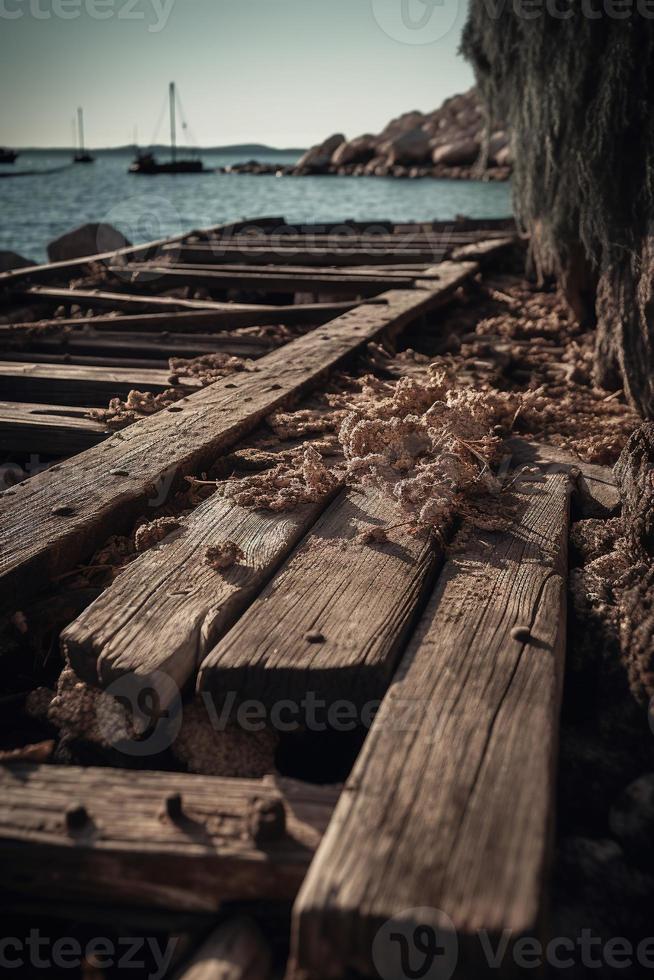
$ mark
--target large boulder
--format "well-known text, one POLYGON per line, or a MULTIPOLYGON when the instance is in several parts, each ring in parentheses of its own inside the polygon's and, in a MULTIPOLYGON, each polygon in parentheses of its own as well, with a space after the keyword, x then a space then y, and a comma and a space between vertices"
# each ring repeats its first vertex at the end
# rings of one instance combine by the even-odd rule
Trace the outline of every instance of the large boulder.
POLYGON ((100 253, 109 252, 123 248, 132 244, 122 233, 112 225, 100 223, 88 223, 69 232, 50 242, 47 247, 48 256, 51 262, 67 261, 100 253))
POLYGON ((36 265, 35 262, 22 256, 19 254, 9 250, 4 251, 0 251, 0 273, 36 265))
POLYGON ((504 167, 511 166, 513 162, 511 148, 508 144, 503 147, 494 154, 493 161, 495 165, 504 167))
POLYGON ((434 165, 453 166, 467 166, 475 163, 480 153, 480 144, 478 140, 473 138, 466 138, 461 140, 457 140, 437 147, 433 150, 432 157, 434 165))
POLYGON ((367 134, 345 142, 340 144, 332 155, 331 161, 332 165, 337 167, 370 162, 369 161, 375 154, 375 137, 367 134))
POLYGON ((413 130, 420 128, 427 122, 428 118, 424 113, 415 110, 406 113, 390 121, 379 136, 379 142, 382 143, 396 138, 413 130))
POLYGON ((421 127, 416 127, 389 141, 386 146, 387 154, 387 162, 389 166, 418 164, 428 162, 430 153, 429 136, 421 127))
POLYGON ((337 149, 346 142, 344 134, 334 134, 322 143, 312 147, 301 157, 296 166, 296 170, 311 173, 320 173, 327 170, 337 149))

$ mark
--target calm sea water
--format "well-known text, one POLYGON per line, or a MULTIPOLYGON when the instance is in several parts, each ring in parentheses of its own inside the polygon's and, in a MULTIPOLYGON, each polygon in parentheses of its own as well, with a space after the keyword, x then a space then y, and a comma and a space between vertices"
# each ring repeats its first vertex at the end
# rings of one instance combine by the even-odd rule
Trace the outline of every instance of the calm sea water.
MULTIPOLYGON (((506 217, 510 212, 510 188, 508 184, 427 179, 409 180, 320 176, 300 178, 219 174, 140 176, 127 173, 132 154, 99 155, 93 165, 69 165, 70 153, 42 152, 23 153, 12 167, 0 166, 0 171, 46 170, 57 168, 57 172, 0 180, 0 249, 10 249, 36 261, 47 261, 47 242, 86 221, 108 221, 117 227, 134 243, 165 237, 196 228, 244 217, 278 215, 290 221, 395 220, 449 219, 461 213, 471 217, 506 217)), ((205 166, 215 168, 243 159, 225 154, 203 154, 205 166)), ((270 159, 279 162, 294 162, 294 157, 276 155, 270 159)))

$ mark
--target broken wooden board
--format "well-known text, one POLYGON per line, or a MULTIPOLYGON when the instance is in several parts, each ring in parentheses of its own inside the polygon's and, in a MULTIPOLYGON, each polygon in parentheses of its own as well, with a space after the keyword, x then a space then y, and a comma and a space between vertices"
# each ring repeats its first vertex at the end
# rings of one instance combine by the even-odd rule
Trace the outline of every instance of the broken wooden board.
POLYGON ((402 520, 392 498, 375 488, 364 492, 348 491, 339 495, 260 595, 235 625, 201 663, 197 689, 209 691, 217 697, 254 698, 269 707, 287 698, 299 706, 309 693, 329 705, 345 696, 357 706, 383 697, 396 663, 439 562, 440 554, 431 540, 412 536, 404 527, 390 531, 387 544, 363 543, 360 533, 392 526, 402 520))
POLYGON ((586 463, 571 453, 553 446, 515 437, 504 444, 511 455, 511 466, 521 464, 536 468, 541 473, 566 473, 572 478, 575 494, 575 499, 582 517, 606 518, 618 514, 620 510, 620 497, 612 468, 601 465, 586 463))
POLYGON ((466 244, 460 245, 452 250, 451 257, 453 261, 477 261, 482 264, 491 260, 502 254, 517 243, 518 239, 514 235, 505 237, 486 238, 466 244))
POLYGON ((181 249, 177 261, 210 263, 218 268, 223 263, 235 262, 260 266, 269 265, 282 266, 287 263, 308 266, 355 267, 363 265, 382 266, 399 262, 434 263, 444 256, 447 249, 444 243, 414 247, 399 244, 395 246, 387 245, 377 246, 367 245, 362 247, 348 244, 339 249, 333 244, 329 246, 301 247, 276 245, 261 247, 257 245, 237 246, 226 243, 214 249, 207 250, 191 247, 181 249))
POLYGON ((105 406, 112 397, 125 398, 132 389, 159 393, 171 387, 168 371, 126 368, 110 369, 104 367, 63 364, 48 365, 31 362, 0 361, 0 386, 6 398, 19 401, 80 406, 105 406))
POLYGON ((385 295, 386 304, 364 304, 260 359, 252 372, 242 372, 237 380, 223 379, 158 414, 135 423, 115 435, 102 446, 61 464, 56 484, 49 474, 40 474, 15 487, 11 496, 0 494, 0 606, 11 608, 48 582, 49 578, 71 570, 111 534, 120 533, 147 505, 147 501, 163 503, 166 491, 184 476, 198 472, 258 424, 266 416, 316 383, 319 379, 368 342, 397 332, 425 313, 438 307, 478 267, 473 264, 451 264, 431 290, 389 291, 385 295))
POLYGON ((175 973, 175 980, 266 980, 270 975, 272 963, 272 952, 261 931, 252 919, 242 916, 224 922, 210 934, 180 972, 175 973))
POLYGON ((409 942, 418 926, 434 929, 446 950, 451 950, 452 929, 458 934, 458 976, 480 977, 486 968, 479 933, 485 930, 495 949, 499 937, 538 933, 542 911, 552 823, 559 708, 565 655, 569 479, 555 474, 526 494, 516 495, 517 510, 507 531, 481 532, 477 528, 447 562, 346 785, 329 828, 298 897, 294 911, 293 952, 295 977, 340 978, 352 970, 366 976, 375 974, 375 963, 385 962, 391 977, 399 972, 399 947, 387 933, 403 931, 409 942), (375 938, 384 924, 397 927, 375 938))
MULTIPOLYGON (((2 401, 0 405, 0 451, 38 453, 53 456, 68 456, 79 453, 104 441, 110 434, 104 424, 89 419, 85 410, 74 406, 2 401)), ((4 494, 18 494, 17 487, 13 487, 4 494)), ((25 515, 27 521, 30 515, 25 515)))
POLYGON ((160 708, 167 708, 170 699, 192 678, 207 653, 249 604, 328 503, 308 505, 288 513, 276 514, 239 507, 215 493, 188 516, 179 529, 135 560, 93 604, 61 633, 62 648, 78 676, 91 684, 106 687, 119 677, 134 681, 135 689, 146 680, 159 691, 160 708), (220 572, 203 562, 207 547, 229 540, 240 546, 245 558, 230 569, 220 572), (167 683, 156 683, 163 675, 167 683))
POLYGON ((224 902, 266 899, 275 902, 293 900, 337 799, 338 790, 273 779, 233 779, 173 773, 122 770, 106 768, 15 764, 0 766, 0 854, 3 866, 3 887, 16 893, 60 901, 82 901, 194 911, 217 911, 224 902))

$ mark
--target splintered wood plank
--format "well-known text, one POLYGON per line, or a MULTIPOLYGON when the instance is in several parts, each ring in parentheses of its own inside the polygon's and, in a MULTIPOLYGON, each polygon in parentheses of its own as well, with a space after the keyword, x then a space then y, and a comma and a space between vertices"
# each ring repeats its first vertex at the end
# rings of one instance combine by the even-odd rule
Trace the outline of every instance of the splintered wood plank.
POLYGON ((322 323, 355 307, 357 300, 325 303, 314 303, 287 305, 264 305, 228 303, 209 303, 209 307, 214 306, 218 309, 190 309, 186 312, 144 313, 132 315, 96 315, 91 317, 63 318, 20 323, 16 322, 0 328, 0 340, 22 331, 33 331, 37 329, 80 329, 88 325, 97 330, 172 332, 201 330, 209 332, 227 330, 243 327, 282 324, 289 325, 322 323))
POLYGON ((197 911, 216 911, 223 902, 260 899, 286 902, 295 896, 337 798, 338 790, 301 785, 289 780, 216 778, 187 774, 141 771, 137 774, 121 769, 15 764, 0 766, 0 852, 3 868, 3 887, 16 893, 54 899, 197 911), (165 799, 180 796, 181 816, 165 813, 165 799))
POLYGON ((272 961, 272 952, 261 931, 254 921, 246 917, 240 917, 225 921, 207 937, 200 947, 181 971, 175 974, 176 980, 266 980, 270 976, 272 961))
POLYGON ((50 577, 68 571, 87 556, 109 535, 117 533, 137 515, 147 500, 159 500, 177 479, 206 467, 270 413, 310 387, 367 342, 398 331, 423 314, 436 307, 477 268, 474 264, 451 265, 431 289, 386 292, 386 303, 364 304, 258 360, 255 371, 241 373, 237 380, 223 379, 178 403, 167 410, 129 426, 103 445, 61 464, 56 483, 49 474, 39 474, 13 488, 13 495, 0 494, 0 605, 17 608, 16 603, 48 582, 50 577))
POLYGON ((30 362, 0 361, 0 386, 5 396, 14 400, 52 404, 81 405, 93 406, 106 405, 110 398, 117 396, 125 398, 131 389, 156 393, 171 387, 168 371, 125 368, 111 369, 103 367, 62 364, 47 365, 30 362))
POLYGON ((388 685, 398 656, 437 565, 439 555, 431 541, 415 537, 401 527, 390 532, 390 542, 374 546, 360 541, 361 531, 398 524, 398 511, 387 495, 372 489, 362 493, 351 491, 340 494, 282 568, 234 627, 202 661, 197 687, 220 696, 229 692, 260 700, 268 706, 288 697, 299 704, 309 691, 329 703, 346 696, 358 705, 382 696, 388 685))
MULTIPOLYGON (((55 456, 79 453, 107 439, 110 434, 104 424, 89 419, 83 409, 71 406, 2 401, 0 405, 0 450, 10 452, 26 452, 41 453, 55 456)), ((15 487, 8 493, 16 493, 15 487)))
POLYGON ((173 534, 135 560, 97 600, 61 634, 62 646, 77 674, 90 683, 107 686, 119 677, 134 679, 137 688, 145 678, 160 691, 161 708, 167 707, 172 691, 182 688, 220 636, 231 626, 327 504, 306 506, 285 515, 243 509, 216 494, 195 510, 173 534), (235 541, 246 557, 231 569, 220 573, 203 562, 206 547, 228 540, 235 541), (164 674, 175 686, 156 683, 164 674))
POLYGON ((446 245, 441 243, 416 247, 383 245, 379 247, 368 245, 361 246, 345 245, 338 249, 334 245, 321 247, 288 247, 273 245, 264 247, 223 245, 212 251, 204 251, 190 247, 182 250, 178 258, 183 262, 209 262, 218 267, 223 263, 236 262, 258 265, 274 265, 281 266, 287 263, 312 266, 352 267, 371 264, 381 266, 399 261, 434 262, 446 252, 446 245))
MULTIPOLYGON (((294 909, 293 952, 296 977, 337 978, 351 970, 374 976, 373 943, 380 926, 407 910, 433 909, 434 921, 408 917, 404 926, 442 928, 439 912, 449 917, 459 936, 459 976, 480 977, 484 963, 477 931, 486 929, 491 936, 530 934, 539 928, 552 824, 557 732, 565 649, 569 479, 557 474, 518 498, 518 510, 508 531, 474 532, 470 543, 448 560, 344 790, 327 833, 313 863, 294 909)), ((391 961, 399 955, 397 944, 384 941, 375 954, 391 961)))
POLYGON ((451 256, 454 261, 465 261, 469 260, 476 261, 483 263, 503 253, 516 243, 518 239, 514 236, 509 236, 505 237, 485 238, 483 240, 471 241, 467 244, 460 245, 452 250, 451 256))
MULTIPOLYGON (((229 310, 230 304, 206 300, 193 300, 169 297, 134 295, 124 292, 115 292, 96 289, 83 289, 59 287, 31 286, 23 289, 15 289, 14 295, 30 298, 41 301, 47 300, 57 304, 82 304, 86 307, 141 312, 147 310, 175 312, 184 310, 225 312, 229 310)), ((126 276, 124 269, 118 268, 115 273, 126 276)), ((152 285, 157 285, 153 279, 152 285)))

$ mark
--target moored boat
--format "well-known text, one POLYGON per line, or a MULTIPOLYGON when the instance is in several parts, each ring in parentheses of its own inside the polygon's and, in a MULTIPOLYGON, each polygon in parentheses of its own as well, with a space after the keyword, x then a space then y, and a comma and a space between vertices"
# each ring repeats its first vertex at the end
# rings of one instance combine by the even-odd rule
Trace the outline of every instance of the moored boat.
POLYGON ((177 159, 176 130, 176 100, 175 83, 171 82, 169 86, 170 141, 171 145, 171 161, 159 162, 151 151, 137 152, 136 158, 129 167, 129 173, 150 175, 163 174, 183 174, 207 172, 201 159, 194 157, 183 159, 177 159))

